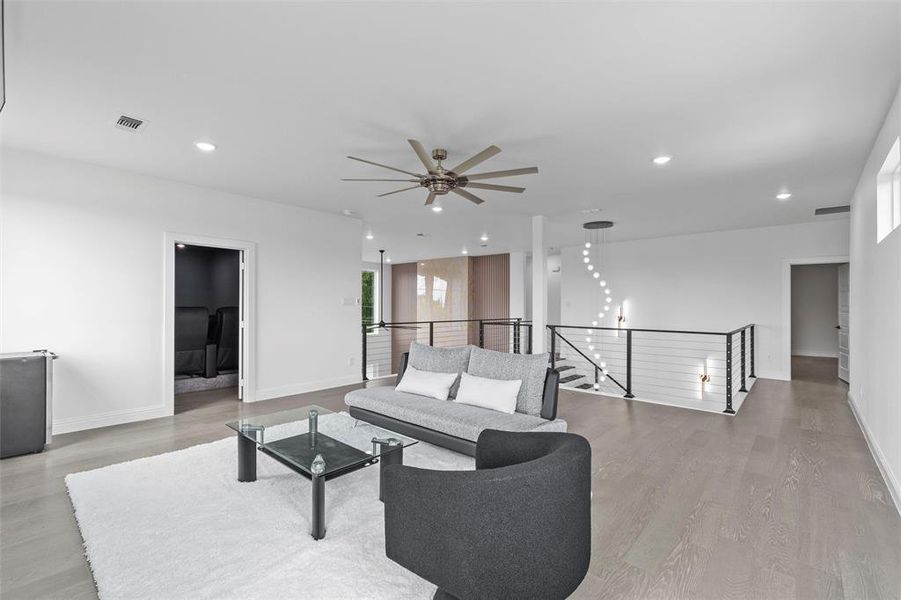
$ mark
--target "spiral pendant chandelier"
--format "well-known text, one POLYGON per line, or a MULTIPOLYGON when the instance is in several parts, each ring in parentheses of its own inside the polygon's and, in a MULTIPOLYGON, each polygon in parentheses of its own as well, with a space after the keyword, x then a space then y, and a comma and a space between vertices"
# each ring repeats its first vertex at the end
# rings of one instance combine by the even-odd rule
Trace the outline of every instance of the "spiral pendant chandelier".
MULTIPOLYGON (((609 326, 609 320, 615 318, 611 310, 613 301, 611 292, 606 275, 606 230, 614 226, 613 221, 592 221, 582 224, 585 231, 585 240, 582 252, 583 262, 587 270, 588 274, 596 285, 595 291, 592 295, 596 302, 597 312, 591 323, 593 327, 604 327, 609 326)), ((608 373, 607 365, 604 360, 603 333, 599 331, 596 337, 594 330, 588 328, 586 339, 589 351, 601 369, 601 373, 593 387, 595 391, 599 390, 600 382, 604 382, 608 373)))

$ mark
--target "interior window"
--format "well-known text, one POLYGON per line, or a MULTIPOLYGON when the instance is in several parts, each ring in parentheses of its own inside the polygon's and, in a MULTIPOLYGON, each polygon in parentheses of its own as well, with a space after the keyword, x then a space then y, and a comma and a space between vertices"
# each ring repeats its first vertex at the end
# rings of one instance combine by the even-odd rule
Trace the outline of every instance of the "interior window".
POLYGON ((378 313, 377 300, 378 296, 377 287, 377 274, 373 271, 364 271, 362 273, 362 291, 361 295, 362 317, 362 322, 376 322, 378 319, 378 313))
POLYGON ((877 242, 880 242, 901 224, 901 140, 897 139, 888 154, 884 163, 877 176, 877 242))

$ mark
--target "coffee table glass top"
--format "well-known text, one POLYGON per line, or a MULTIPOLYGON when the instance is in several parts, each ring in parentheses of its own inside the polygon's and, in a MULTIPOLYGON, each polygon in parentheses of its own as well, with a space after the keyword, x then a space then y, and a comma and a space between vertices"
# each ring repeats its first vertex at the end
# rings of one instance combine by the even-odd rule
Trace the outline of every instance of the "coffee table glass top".
POLYGON ((318 406, 308 406, 300 408, 262 415, 244 417, 226 425, 245 438, 252 441, 265 453, 308 475, 316 474, 326 477, 348 471, 374 462, 378 455, 391 450, 416 444, 416 440, 353 418, 346 414, 333 412, 318 406), (317 432, 312 435, 309 430, 310 411, 318 411, 317 432), (322 457, 325 465, 313 465, 317 455, 322 457), (383 443, 373 443, 374 437, 383 443))

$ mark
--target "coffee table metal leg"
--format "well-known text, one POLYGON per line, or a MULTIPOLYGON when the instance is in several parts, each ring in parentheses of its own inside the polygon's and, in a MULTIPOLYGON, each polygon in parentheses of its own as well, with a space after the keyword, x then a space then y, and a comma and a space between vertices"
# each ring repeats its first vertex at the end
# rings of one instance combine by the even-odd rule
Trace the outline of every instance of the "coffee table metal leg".
POLYGON ((311 534, 314 540, 319 540, 325 537, 325 477, 313 475, 311 479, 312 485, 312 521, 311 534))
POLYGON ((252 482, 256 481, 256 443, 240 433, 237 433, 238 462, 238 481, 243 482, 252 482))
POLYGON ((380 467, 380 482, 379 497, 380 501, 383 501, 382 485, 385 469, 388 465, 399 464, 403 464, 403 453, 404 447, 399 445, 400 446, 384 447, 382 448, 383 452, 379 455, 380 467))

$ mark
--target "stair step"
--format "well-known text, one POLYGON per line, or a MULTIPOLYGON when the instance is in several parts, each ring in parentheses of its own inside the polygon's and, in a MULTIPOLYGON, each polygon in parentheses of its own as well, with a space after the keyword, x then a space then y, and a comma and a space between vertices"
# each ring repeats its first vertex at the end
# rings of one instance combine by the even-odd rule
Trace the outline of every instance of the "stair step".
POLYGON ((584 383, 574 387, 581 389, 593 389, 593 384, 588 383, 584 383))
POLYGON ((569 370, 575 369, 575 366, 571 365, 565 365, 561 366, 557 366, 556 371, 559 373, 564 371, 569 370))
POLYGON ((575 375, 571 375, 561 378, 559 383, 563 384, 579 379, 583 378, 583 375, 577 374, 573 374, 575 375))

